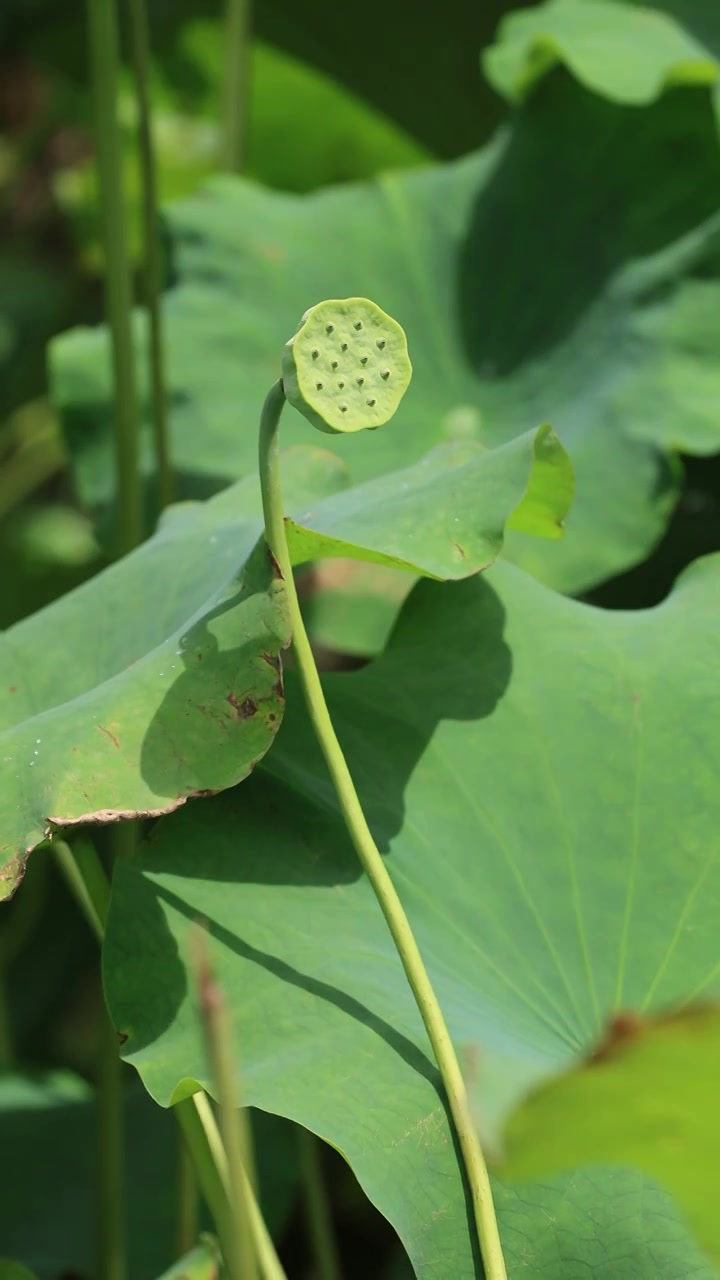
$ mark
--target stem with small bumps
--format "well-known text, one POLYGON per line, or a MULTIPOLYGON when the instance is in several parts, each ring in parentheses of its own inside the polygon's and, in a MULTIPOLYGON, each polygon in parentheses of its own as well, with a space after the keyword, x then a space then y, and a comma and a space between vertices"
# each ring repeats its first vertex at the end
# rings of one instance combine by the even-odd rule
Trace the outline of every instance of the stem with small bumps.
POLYGON ((262 410, 259 446, 259 465, 266 540, 282 574, 286 589, 298 670, 310 719, 332 779, 341 811, 351 839, 381 907, 418 1006, 439 1067, 460 1146, 470 1190, 486 1280, 508 1280, 486 1164, 471 1115, 464 1080, 438 999, 432 986, 406 914, 370 830, 331 719, 300 610, 286 534, 280 483, 278 434, 285 393, 282 380, 271 388, 262 410))

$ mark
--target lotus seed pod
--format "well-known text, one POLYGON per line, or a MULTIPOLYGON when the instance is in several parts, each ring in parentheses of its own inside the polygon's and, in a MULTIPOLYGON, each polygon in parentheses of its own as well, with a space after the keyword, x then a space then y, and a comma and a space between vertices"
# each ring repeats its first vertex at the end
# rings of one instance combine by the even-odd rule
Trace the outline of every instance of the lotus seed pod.
POLYGON ((409 383, 412 371, 405 334, 401 326, 371 301, 363 298, 322 301, 305 313, 295 334, 285 346, 282 361, 283 384, 287 400, 317 428, 328 433, 349 433, 380 427, 393 416, 409 383))

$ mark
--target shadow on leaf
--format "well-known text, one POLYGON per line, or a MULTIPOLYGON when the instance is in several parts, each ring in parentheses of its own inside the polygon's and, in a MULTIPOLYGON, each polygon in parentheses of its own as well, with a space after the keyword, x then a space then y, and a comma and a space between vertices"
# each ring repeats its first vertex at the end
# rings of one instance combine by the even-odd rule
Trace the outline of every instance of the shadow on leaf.
POLYGON ((543 356, 568 337, 606 288, 608 280, 627 263, 656 254, 713 215, 720 204, 720 174, 716 127, 709 95, 692 88, 676 88, 642 110, 616 105, 580 87, 565 70, 558 69, 538 88, 519 120, 490 182, 480 193, 459 261, 458 296, 466 353, 473 368, 487 377, 507 377, 526 362, 543 356))

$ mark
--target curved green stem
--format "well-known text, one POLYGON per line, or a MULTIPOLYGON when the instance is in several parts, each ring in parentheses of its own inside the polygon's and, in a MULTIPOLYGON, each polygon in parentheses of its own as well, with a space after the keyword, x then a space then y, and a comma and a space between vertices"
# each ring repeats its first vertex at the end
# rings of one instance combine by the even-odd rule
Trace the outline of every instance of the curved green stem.
MULTIPOLYGON (((204 1092, 200 1092, 174 1107, 191 1150, 201 1187, 220 1233, 224 1224, 229 1224, 231 1190, 227 1156, 209 1099, 204 1092)), ((286 1280, 286 1276, 261 1212, 251 1181, 243 1170, 242 1179, 242 1193, 246 1200, 250 1229, 263 1280, 286 1280)))
POLYGON ((213 1218, 223 1252, 227 1250, 227 1243, 233 1232, 232 1215, 224 1181, 218 1161, 218 1152, 213 1150, 196 1100, 205 1096, 196 1094, 192 1097, 181 1100, 173 1106, 173 1111, 181 1129, 198 1181, 202 1195, 213 1218))
POLYGON ((401 902, 368 825, 331 720, 300 609, 286 535, 279 472, 278 428, 285 397, 281 380, 270 390, 263 407, 260 429, 259 465, 267 543, 285 580, 297 666, 309 714, 333 782, 348 832, 382 909, 422 1017, 442 1077, 461 1150, 470 1191, 486 1280, 506 1280, 506 1271, 486 1164, 473 1122, 463 1077, 443 1014, 401 902))
POLYGON ((102 943, 110 896, 109 881, 96 847, 87 837, 79 836, 74 841, 72 848, 62 839, 54 839, 52 849, 69 886, 99 942, 102 943))
MULTIPOLYGON (((97 1215, 98 1274, 104 1280, 125 1280, 126 1272, 125 1234, 123 1069, 116 1035, 107 1012, 103 1007, 98 1059, 97 1094, 97 1136, 98 1142, 97 1215)), ((71 846, 61 840, 53 840, 53 850, 70 888, 98 939, 102 944, 110 896, 109 881, 95 845, 86 837, 79 836, 71 846)))
POLYGON ((298 1135, 303 1191, 305 1201, 307 1222, 314 1259, 319 1280, 341 1280, 342 1272, 332 1220, 330 1204, 323 1176, 320 1141, 314 1134, 303 1128, 299 1128, 298 1135))

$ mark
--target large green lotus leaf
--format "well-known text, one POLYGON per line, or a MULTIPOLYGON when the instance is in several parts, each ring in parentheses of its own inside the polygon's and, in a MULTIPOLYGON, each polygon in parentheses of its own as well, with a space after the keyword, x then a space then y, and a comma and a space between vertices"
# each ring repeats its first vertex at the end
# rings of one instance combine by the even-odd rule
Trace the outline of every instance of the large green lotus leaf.
MULTIPOLYGON (((504 1118, 528 1089, 592 1052, 611 1012, 667 1009, 717 993, 718 838, 720 745, 716 717, 716 640, 720 614, 720 557, 696 562, 663 605, 646 612, 604 612, 554 594, 512 566, 497 563, 491 575, 454 584, 422 583, 412 591, 386 653, 360 672, 326 677, 328 702, 370 822, 407 909, 473 1087, 480 1124, 493 1150, 504 1118)), ((464 1193, 423 1029, 379 909, 352 852, 294 680, 288 680, 289 710, 273 751, 244 786, 158 822, 139 860, 117 867, 105 951, 105 979, 115 1026, 129 1037, 124 1050, 154 1096, 166 1105, 205 1073, 203 1044, 187 968, 191 930, 198 917, 208 923, 212 961, 233 1003, 247 1101, 298 1120, 343 1151, 371 1198, 394 1223, 421 1276, 470 1276, 464 1193)), ((617 1211, 623 1196, 610 1190, 604 1211, 617 1211)))
POLYGON ((293 563, 316 561, 298 583, 305 623, 316 646, 357 656, 373 656, 383 649, 401 606, 413 586, 412 572, 453 580, 488 567, 502 549, 508 530, 517 529, 542 537, 558 539, 572 497, 573 475, 569 460, 552 429, 543 427, 493 451, 472 443, 438 446, 416 465, 344 491, 324 501, 316 511, 302 513, 302 523, 289 519, 286 526, 293 563))
MULTIPOLYGON (((718 1274, 695 1244, 670 1197, 636 1170, 594 1167, 531 1183, 523 1183, 512 1189, 496 1186, 495 1195, 511 1280, 520 1274, 547 1280, 577 1280, 590 1274, 595 1280, 643 1280, 652 1278, 710 1280, 718 1274)), ((383 1275, 383 1280, 412 1280, 414 1273, 408 1257, 398 1256, 383 1275)))
MULTIPOLYGON (((168 812, 190 796, 231 786, 244 777, 268 748, 279 725, 283 704, 280 652, 289 640, 285 595, 263 546, 259 483, 251 476, 204 503, 179 504, 168 512, 157 534, 137 551, 75 591, 0 636, 1 743, 5 773, 1 883, 4 897, 13 891, 31 848, 58 828, 168 812)), ((289 526, 295 562, 327 556, 351 556, 438 577, 460 578, 488 566, 501 551, 506 524, 548 537, 559 537, 572 492, 572 473, 567 456, 551 428, 543 427, 492 451, 473 444, 445 446, 419 465, 333 497, 348 482, 341 461, 329 451, 308 446, 287 450, 281 466, 288 509, 301 508, 289 526)))
MULTIPOLYGON (((720 64, 711 51, 670 15, 643 3, 642 7, 613 0, 549 0, 545 4, 506 15, 500 25, 497 42, 483 54, 484 71, 495 88, 513 101, 521 101, 552 67, 560 61, 586 88, 619 102, 637 105, 648 104, 669 88, 684 83, 714 86, 720 82, 720 64)), ((672 8, 682 10, 682 0, 672 8)))
MULTIPOLYGON (((93 1089, 78 1077, 64 1071, 36 1077, 13 1073, 0 1078, 0 1142, 6 1175, 0 1200, 0 1236, 4 1248, 38 1273, 39 1280, 53 1280, 62 1275, 92 1275, 95 1262, 94 1222, 95 1218, 96 1112, 93 1089)), ((137 1087, 126 1090, 124 1116, 126 1153, 125 1190, 129 1274, 136 1280, 155 1280, 174 1258, 177 1221, 177 1172, 178 1130, 171 1115, 154 1105, 143 1090, 137 1087)), ((283 1229, 297 1192, 299 1175, 295 1132, 291 1126, 261 1113, 253 1113, 255 1147, 265 1216, 273 1233, 283 1229)))
MULTIPOLYGON (((285 507, 295 513, 285 518, 292 563, 342 557, 444 579, 460 579, 488 567, 501 552, 507 529, 555 541, 563 536, 563 526, 572 501, 574 477, 568 454, 548 424, 490 450, 474 442, 438 445, 418 463, 351 488, 342 462, 328 449, 294 446, 281 455, 280 471, 285 507), (313 484, 312 501, 299 507, 298 477, 303 475, 313 484)), ((167 512, 163 523, 189 521, 191 530, 213 530, 254 517, 261 532, 260 486, 245 479, 204 503, 181 503, 167 512)))
POLYGON ((445 579, 457 579, 487 567, 500 553, 509 529, 553 539, 560 537, 572 496, 574 480, 569 460, 553 431, 546 426, 490 451, 472 443, 437 446, 419 463, 325 499, 315 511, 302 513, 301 521, 287 520, 289 545, 294 562, 315 561, 309 573, 298 581, 303 613, 313 641, 336 652, 372 656, 383 649, 402 603, 413 586, 413 578, 404 570, 445 579), (325 567, 319 558, 333 558, 325 567))
POLYGON ((89 822, 104 822, 170 811, 191 795, 231 785, 245 776, 270 745, 283 711, 280 653, 290 637, 284 590, 258 538, 257 519, 208 530, 189 515, 169 521, 149 543, 70 594, 0 635, 0 752, 3 761, 2 828, 0 839, 0 897, 8 897, 21 877, 28 853, 53 831, 89 822))
POLYGON ((614 1037, 595 1060, 550 1083, 531 1096, 510 1119, 506 1132, 504 1176, 526 1179, 591 1161, 621 1160, 654 1176, 673 1192, 694 1235, 717 1263, 720 1259, 720 1229, 715 1171, 720 1140, 720 1117, 717 1106, 717 1069, 720 1058, 720 1018, 715 1010, 703 1010, 658 1022, 621 1020, 614 1037))
POLYGON ((671 1198, 657 1186, 634 1170, 601 1167, 577 1170, 562 1176, 519 1185, 514 1192, 506 1188, 498 1194, 499 1214, 507 1244, 505 1249, 511 1261, 510 1276, 536 1276, 546 1280, 578 1280, 586 1275, 596 1280, 677 1280, 717 1280, 718 1273, 698 1247, 671 1198))
MULTIPOLYGON (((259 486, 252 476, 209 503, 179 504, 168 512, 157 533, 133 553, 36 614, 0 634, 0 751, 5 782, 0 810, 0 899, 11 895, 22 875, 29 852, 53 831, 89 822, 105 822, 168 812, 190 796, 232 785, 245 776, 267 749, 279 725, 284 705, 280 653, 291 639, 284 590, 259 539, 262 528, 259 486)), ((289 507, 331 493, 345 482, 342 465, 325 450, 308 448, 289 451, 282 464, 289 507)))
MULTIPOLYGON (((415 378, 395 418, 380 432, 333 438, 330 447, 344 458, 356 483, 414 463, 436 444, 460 438, 494 446, 550 419, 569 450, 577 475, 576 501, 563 546, 540 549, 517 533, 508 550, 523 566, 565 590, 587 587, 644 557, 666 525, 679 483, 672 450, 711 453, 720 446, 718 349, 720 345, 719 233, 720 157, 709 97, 701 90, 678 90, 641 111, 606 102, 556 72, 538 90, 530 107, 489 148, 461 162, 304 197, 281 195, 226 177, 168 211, 176 282, 165 299, 173 447, 182 493, 217 487, 255 468, 255 429, 262 400, 279 371, 280 351, 307 306, 326 296, 369 294, 401 321, 408 333, 415 378)), ((52 378, 85 499, 94 508, 109 502, 112 486, 107 336, 101 328, 62 335, 52 348, 52 378)), ((288 417, 282 428, 286 440, 308 440, 305 420, 288 417)), ((145 370, 141 321, 137 337, 145 370)), ((145 467, 152 469, 149 431, 145 467)))
POLYGON ((288 540, 294 564, 327 556, 357 559, 403 568, 442 579, 460 578, 489 566, 502 550, 506 527, 548 539, 559 539, 572 499, 574 480, 569 458, 553 430, 547 425, 492 450, 474 444, 438 446, 416 465, 330 496, 313 509, 288 522, 288 540))

